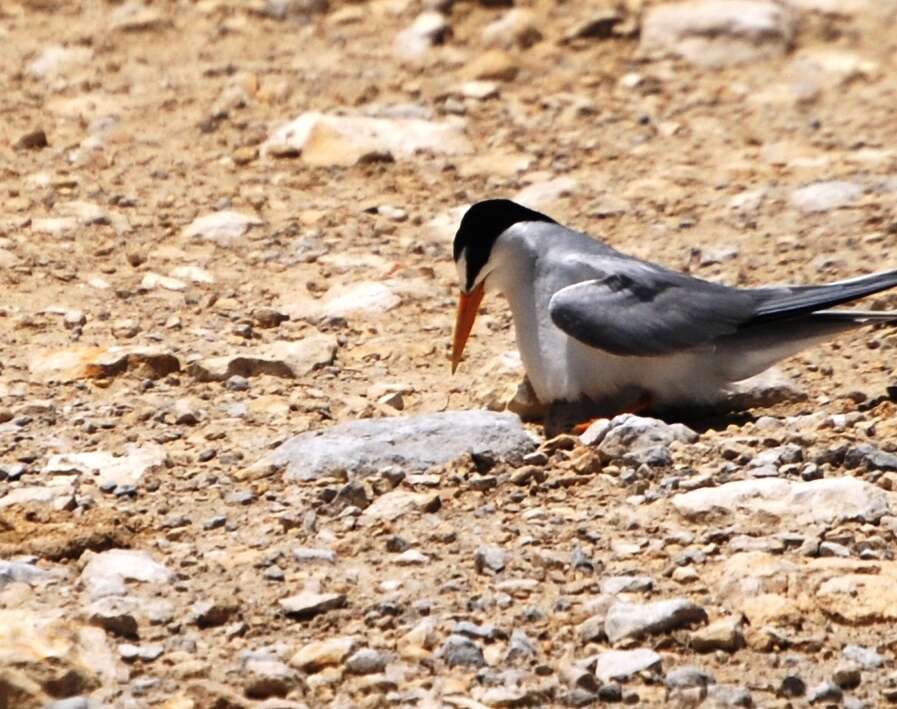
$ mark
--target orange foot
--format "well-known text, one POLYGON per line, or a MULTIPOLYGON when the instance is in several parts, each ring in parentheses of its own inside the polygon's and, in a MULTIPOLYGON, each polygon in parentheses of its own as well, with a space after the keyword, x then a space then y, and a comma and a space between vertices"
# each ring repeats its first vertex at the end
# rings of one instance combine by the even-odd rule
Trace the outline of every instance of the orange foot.
MULTIPOLYGON (((641 395, 639 399, 629 406, 618 412, 618 414, 638 414, 650 407, 653 402, 653 397, 646 392, 641 395)), ((596 421, 604 417, 595 417, 572 427, 571 432, 576 435, 581 435, 596 421)))

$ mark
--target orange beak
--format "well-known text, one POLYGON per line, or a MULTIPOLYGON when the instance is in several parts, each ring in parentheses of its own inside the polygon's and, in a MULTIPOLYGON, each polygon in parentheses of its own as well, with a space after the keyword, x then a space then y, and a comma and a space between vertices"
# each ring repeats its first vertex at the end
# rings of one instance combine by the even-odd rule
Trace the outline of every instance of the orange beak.
POLYGON ((452 355, 452 373, 455 372, 461 360, 466 343, 477 315, 480 304, 484 295, 484 286, 482 281, 469 293, 460 293, 454 333, 452 355))

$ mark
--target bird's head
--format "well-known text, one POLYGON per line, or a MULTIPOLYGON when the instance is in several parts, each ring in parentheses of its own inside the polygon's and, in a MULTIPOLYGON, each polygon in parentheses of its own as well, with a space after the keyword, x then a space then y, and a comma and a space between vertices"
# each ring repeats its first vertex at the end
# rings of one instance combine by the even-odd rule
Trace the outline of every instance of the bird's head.
POLYGON ((494 199, 479 202, 471 206, 463 216, 453 244, 453 256, 458 272, 461 289, 454 333, 452 357, 452 373, 456 370, 461 358, 485 291, 486 279, 495 268, 494 247, 499 238, 512 226, 521 222, 555 222, 550 217, 506 199, 494 199))

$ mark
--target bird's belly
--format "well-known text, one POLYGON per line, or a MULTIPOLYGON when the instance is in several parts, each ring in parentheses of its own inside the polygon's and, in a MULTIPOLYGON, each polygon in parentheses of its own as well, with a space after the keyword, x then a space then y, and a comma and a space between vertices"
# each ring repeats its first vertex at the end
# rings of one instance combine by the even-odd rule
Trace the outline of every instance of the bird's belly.
POLYGON ((612 400, 621 393, 635 391, 647 393, 657 404, 675 404, 709 401, 717 395, 723 382, 718 378, 699 355, 690 353, 659 357, 620 357, 585 345, 562 333, 563 344, 539 359, 538 363, 531 368, 526 360, 532 359, 521 352, 524 365, 537 396, 544 404, 556 401, 576 401, 586 398, 596 401, 612 400))

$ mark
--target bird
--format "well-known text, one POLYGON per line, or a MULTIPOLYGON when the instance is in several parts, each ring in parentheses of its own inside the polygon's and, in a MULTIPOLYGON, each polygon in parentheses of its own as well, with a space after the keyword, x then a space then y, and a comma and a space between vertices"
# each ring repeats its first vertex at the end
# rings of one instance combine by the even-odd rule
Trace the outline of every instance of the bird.
POLYGON ((525 375, 538 402, 547 409, 544 423, 547 434, 580 430, 595 418, 666 409, 686 410, 718 402, 732 384, 763 372, 777 362, 842 333, 874 323, 897 323, 897 311, 840 310, 831 308, 897 286, 897 269, 828 284, 737 288, 697 278, 621 252, 583 232, 562 225, 549 216, 506 199, 489 199, 472 204, 463 215, 453 241, 453 258, 461 284, 450 359, 453 373, 457 370, 485 292, 498 291, 507 298, 525 375))

